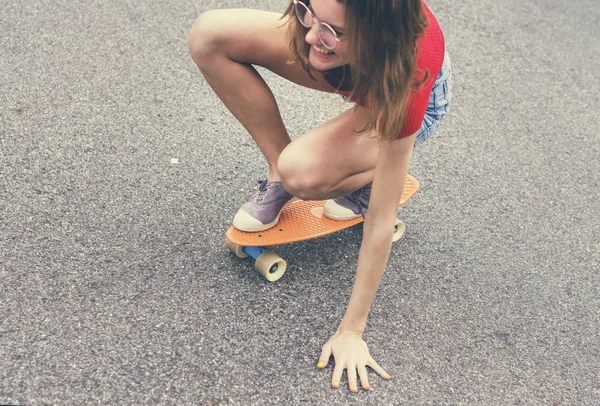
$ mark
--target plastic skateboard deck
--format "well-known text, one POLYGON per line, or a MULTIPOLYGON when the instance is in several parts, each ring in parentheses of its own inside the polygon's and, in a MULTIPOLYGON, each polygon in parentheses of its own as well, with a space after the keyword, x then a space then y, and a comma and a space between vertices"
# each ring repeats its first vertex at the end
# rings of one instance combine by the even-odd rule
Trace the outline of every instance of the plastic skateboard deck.
MULTIPOLYGON (((255 270, 271 282, 278 280, 285 273, 286 265, 285 261, 271 251, 265 250, 267 246, 280 245, 302 241, 325 236, 359 224, 363 222, 362 216, 351 220, 332 220, 323 215, 324 201, 304 201, 300 200, 289 204, 284 208, 276 225, 267 230, 259 232, 243 232, 231 226, 226 233, 226 246, 236 255, 241 258, 252 256, 255 260, 255 270)), ((417 191, 419 187, 418 181, 412 175, 407 175, 402 196, 399 205, 406 203, 417 191)), ((398 218, 395 225, 394 241, 400 238, 404 231, 404 225, 398 218)))

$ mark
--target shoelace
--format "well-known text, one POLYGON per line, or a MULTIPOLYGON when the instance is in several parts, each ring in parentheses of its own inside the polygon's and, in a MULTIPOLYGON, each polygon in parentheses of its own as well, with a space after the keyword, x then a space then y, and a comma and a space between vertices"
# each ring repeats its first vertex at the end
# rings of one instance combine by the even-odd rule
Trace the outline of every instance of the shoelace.
POLYGON ((267 187, 268 181, 269 180, 260 180, 256 183, 258 183, 258 192, 255 198, 256 201, 259 202, 263 200, 269 188, 267 187))

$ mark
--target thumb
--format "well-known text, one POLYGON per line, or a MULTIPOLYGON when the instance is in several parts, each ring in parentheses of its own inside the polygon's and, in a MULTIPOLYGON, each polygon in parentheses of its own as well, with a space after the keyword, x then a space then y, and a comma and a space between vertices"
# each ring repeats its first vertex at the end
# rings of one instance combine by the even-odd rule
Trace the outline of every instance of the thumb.
POLYGON ((326 367, 330 358, 332 350, 330 341, 327 342, 327 343, 323 345, 322 350, 317 366, 317 368, 322 369, 326 367))

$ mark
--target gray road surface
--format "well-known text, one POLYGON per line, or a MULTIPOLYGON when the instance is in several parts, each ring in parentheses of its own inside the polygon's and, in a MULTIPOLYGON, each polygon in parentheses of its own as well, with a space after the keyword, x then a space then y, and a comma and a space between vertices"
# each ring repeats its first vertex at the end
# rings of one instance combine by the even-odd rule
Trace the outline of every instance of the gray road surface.
MULTIPOLYGON (((271 285, 223 248, 223 234, 238 207, 251 195, 256 180, 267 172, 257 148, 205 83, 187 54, 186 34, 196 16, 206 9, 245 6, 282 11, 285 1, 206 0, 191 2, 6 0, 1 5, 0 28, 0 404, 221 405, 463 404, 468 405, 594 405, 600 402, 600 148, 598 111, 600 88, 600 10, 595 0, 503 0, 429 1, 445 30, 454 70, 454 105, 437 136, 415 152, 411 173, 421 181, 420 193, 401 212, 409 230, 396 246, 370 316, 366 339, 374 356, 394 377, 389 383, 371 376, 373 391, 352 396, 346 389, 332 390, 328 385, 332 370, 315 370, 321 346, 335 330, 350 293, 361 233, 359 228, 318 240, 279 248, 291 266, 281 281, 271 285)), ((330 118, 339 98, 306 90, 264 73, 280 104, 284 119, 294 137, 330 118)))

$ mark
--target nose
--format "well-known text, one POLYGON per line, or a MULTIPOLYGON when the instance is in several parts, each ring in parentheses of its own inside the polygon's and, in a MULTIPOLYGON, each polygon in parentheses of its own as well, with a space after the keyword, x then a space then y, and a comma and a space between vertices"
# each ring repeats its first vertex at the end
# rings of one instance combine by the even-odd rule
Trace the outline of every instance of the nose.
POLYGON ((317 45, 320 43, 320 39, 318 35, 318 28, 317 24, 313 24, 307 33, 305 37, 305 40, 308 44, 313 45, 317 45))

